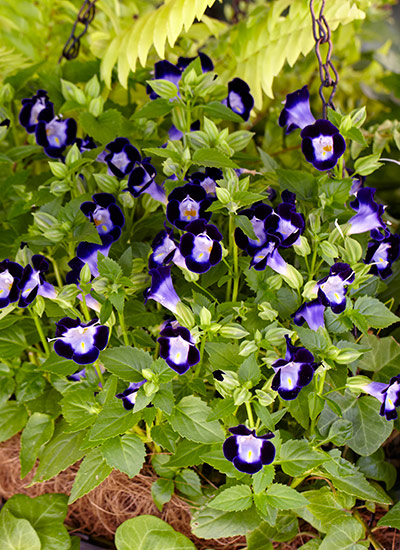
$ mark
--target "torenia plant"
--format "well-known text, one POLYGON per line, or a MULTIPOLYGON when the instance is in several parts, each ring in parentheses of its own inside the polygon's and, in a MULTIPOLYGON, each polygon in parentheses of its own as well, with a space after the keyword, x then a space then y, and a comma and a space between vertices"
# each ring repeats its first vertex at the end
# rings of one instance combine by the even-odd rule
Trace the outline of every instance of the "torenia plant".
POLYGON ((400 252, 400 237, 390 229, 384 208, 365 179, 380 167, 379 155, 350 158, 351 141, 366 147, 363 131, 365 108, 343 115, 331 109, 328 120, 313 117, 307 85, 288 94, 276 125, 300 134, 294 150, 299 170, 285 168, 255 144, 261 142, 250 129, 254 102, 248 84, 237 77, 224 85, 206 53, 196 57, 157 62, 151 75, 140 80, 149 97, 137 108, 110 100, 95 77, 84 87, 64 81, 57 83, 57 103, 45 89, 7 107, 13 130, 3 142, 8 190, 3 200, 8 227, 14 214, 18 220, 9 243, 1 244, 4 258, 0 263, 0 295, 2 342, 1 437, 4 441, 21 430, 21 468, 24 477, 39 459, 33 482, 43 482, 83 457, 69 500, 70 504, 99 485, 116 468, 133 478, 147 461, 158 475, 151 492, 160 511, 175 491, 193 506, 192 532, 201 539, 245 535, 248 548, 272 548, 272 541, 289 541, 297 535, 299 518, 318 531, 310 548, 380 547, 364 520, 363 511, 392 504, 393 466, 385 462, 381 447, 392 432, 400 402, 399 370, 392 360, 398 353, 389 328, 400 319, 391 311, 393 300, 382 302, 400 252), (95 111, 92 99, 101 98, 95 111))

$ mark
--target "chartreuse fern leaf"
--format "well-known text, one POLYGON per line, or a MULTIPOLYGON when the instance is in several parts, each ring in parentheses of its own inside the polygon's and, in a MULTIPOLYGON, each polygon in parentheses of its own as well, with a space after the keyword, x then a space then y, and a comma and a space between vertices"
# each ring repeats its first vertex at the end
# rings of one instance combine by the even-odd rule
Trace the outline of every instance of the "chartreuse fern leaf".
POLYGON ((106 84, 110 87, 112 69, 118 62, 118 77, 122 85, 126 87, 129 70, 135 71, 138 59, 144 67, 150 50, 153 45, 160 58, 164 58, 165 48, 167 41, 172 48, 182 31, 187 32, 196 19, 200 20, 207 8, 212 6, 216 0, 166 0, 158 9, 150 11, 142 15, 127 29, 118 34, 110 43, 103 56, 101 67, 101 75, 106 84))
MULTIPOLYGON (((239 76, 248 82, 251 87, 255 100, 256 107, 260 108, 262 104, 262 90, 268 97, 273 97, 273 79, 278 75, 286 61, 292 67, 301 54, 306 55, 310 52, 314 45, 311 19, 308 0, 278 0, 268 7, 258 8, 241 27, 233 45, 236 59, 235 75, 239 76)), ((335 30, 340 24, 346 24, 356 19, 364 19, 365 12, 358 8, 354 0, 330 0, 326 5, 324 13, 331 29, 335 30)), ((315 12, 319 12, 321 2, 315 2, 315 12)))

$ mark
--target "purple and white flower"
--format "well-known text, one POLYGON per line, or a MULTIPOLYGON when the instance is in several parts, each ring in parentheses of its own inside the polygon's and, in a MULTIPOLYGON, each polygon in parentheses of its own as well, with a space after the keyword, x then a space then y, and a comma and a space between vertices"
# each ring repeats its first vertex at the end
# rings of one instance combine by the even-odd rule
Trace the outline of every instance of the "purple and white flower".
POLYGON ((150 299, 157 301, 164 307, 176 314, 178 303, 181 301, 174 288, 170 272, 170 266, 164 266, 155 268, 149 270, 149 272, 152 277, 152 282, 151 287, 146 290, 144 294, 146 303, 148 299, 150 299))
POLYGON ((168 221, 180 229, 184 229, 188 223, 201 218, 208 222, 211 217, 211 212, 206 212, 207 208, 211 205, 211 200, 206 197, 206 191, 200 186, 192 183, 188 183, 172 190, 168 197, 168 202, 166 212, 168 221))
MULTIPOLYGON (((283 202, 275 208, 274 214, 266 219, 265 223, 265 227, 268 233, 276 233, 280 238, 280 247, 286 248, 299 243, 299 239, 305 228, 305 221, 303 215, 296 212, 296 207, 294 202, 283 202)), ((290 195, 294 195, 294 201, 295 199, 295 195, 291 193, 290 195)))
POLYGON ((75 142, 78 148, 81 153, 95 149, 97 146, 92 137, 86 135, 85 138, 76 138, 75 142))
POLYGON ((155 183, 155 179, 157 172, 153 165, 149 163, 150 158, 146 158, 142 161, 138 162, 129 175, 128 186, 124 191, 129 191, 135 199, 143 193, 148 193, 153 199, 166 204, 166 196, 164 188, 155 183))
POLYGON ((318 365, 314 361, 314 355, 304 347, 297 347, 292 345, 291 340, 289 336, 285 336, 287 345, 287 349, 285 359, 279 359, 272 364, 275 374, 271 384, 272 389, 278 392, 282 399, 288 400, 292 400, 296 398, 302 388, 309 384, 313 377, 315 369, 318 365))
POLYGON ((44 116, 42 112, 39 116, 39 120, 35 128, 35 135, 37 144, 42 146, 47 155, 52 158, 61 158, 67 146, 71 145, 75 142, 77 129, 76 121, 72 118, 64 119, 57 117, 49 121, 47 120, 43 120, 44 116))
POLYGON ((80 273, 84 265, 88 264, 92 277, 96 277, 99 276, 98 265, 98 255, 99 251, 103 256, 108 256, 114 238, 109 234, 103 236, 101 236, 102 244, 97 244, 84 241, 78 244, 77 251, 77 256, 72 259, 68 264, 71 268, 71 272, 67 273, 66 279, 68 284, 79 283, 80 273))
POLYGON ((324 316, 325 307, 318 298, 312 301, 302 304, 301 306, 295 313, 291 315, 295 324, 298 326, 302 326, 306 322, 311 330, 317 331, 319 327, 325 327, 324 316))
POLYGON ((287 135, 297 128, 303 129, 305 127, 314 124, 316 119, 312 114, 310 108, 308 87, 306 85, 300 89, 287 95, 284 109, 281 112, 279 118, 279 125, 283 127, 287 126, 286 133, 287 135))
POLYGON ((277 235, 269 234, 266 243, 255 251, 250 264, 254 269, 259 271, 263 270, 268 266, 276 272, 282 275, 287 275, 287 264, 278 251, 281 241, 277 235))
POLYGON ((254 255, 255 251, 266 244, 268 238, 267 231, 265 227, 265 221, 273 212, 272 206, 259 202, 252 205, 251 207, 239 212, 239 215, 245 215, 251 222, 256 239, 249 238, 240 228, 235 228, 235 241, 238 247, 245 251, 250 255, 254 255))
POLYGON ((332 169, 337 164, 338 160, 344 153, 346 148, 346 144, 344 139, 337 128, 330 122, 323 119, 319 119, 314 123, 303 128, 301 132, 302 142, 302 151, 307 161, 311 163, 318 170, 323 171, 332 169))
POLYGON ((350 204, 351 208, 357 212, 348 222, 350 228, 346 231, 347 235, 358 234, 371 231, 371 237, 377 240, 382 240, 389 235, 386 228, 386 224, 383 222, 382 217, 385 207, 382 205, 375 202, 374 197, 376 189, 367 187, 358 190, 356 197, 350 204), (380 232, 383 228, 383 234, 380 232))
POLYGON ((185 259, 186 268, 195 273, 203 273, 207 271, 213 266, 220 262, 222 258, 222 248, 220 242, 222 239, 222 235, 214 225, 209 224, 203 219, 199 219, 186 225, 185 230, 185 234, 181 237, 180 246, 180 252, 185 259))
POLYGON ((31 304, 37 295, 53 299, 56 297, 56 292, 54 286, 46 282, 45 275, 49 268, 49 262, 41 255, 34 255, 31 260, 32 265, 28 264, 23 270, 23 274, 18 284, 20 295, 18 306, 24 308, 31 304))
POLYGON ((133 170, 135 164, 141 161, 141 156, 138 150, 133 146, 131 144, 127 138, 119 137, 106 145, 106 149, 110 152, 100 155, 101 160, 107 163, 109 172, 110 174, 122 179, 133 170))
POLYGON ((383 280, 389 277, 392 273, 391 267, 394 261, 398 259, 400 255, 400 235, 396 234, 391 234, 381 241, 374 241, 369 243, 364 262, 371 265, 370 273, 380 276, 383 280))
POLYGON ((221 170, 217 168, 211 168, 207 167, 204 172, 198 172, 192 173, 189 177, 190 183, 198 184, 205 189, 207 198, 213 200, 216 198, 217 180, 223 179, 223 174, 221 170))
POLYGON ((120 393, 116 394, 117 399, 122 399, 123 406, 127 410, 132 410, 134 407, 136 401, 137 393, 140 387, 148 381, 144 378, 142 381, 135 383, 130 383, 128 387, 120 393))
POLYGON ((3 308, 7 306, 11 303, 16 302, 19 298, 20 291, 19 284, 24 272, 24 268, 19 264, 8 259, 4 259, 0 264, 0 308, 3 308))
POLYGON ((188 329, 179 325, 178 321, 167 321, 160 332, 160 336, 157 340, 160 345, 160 355, 174 371, 181 375, 188 371, 189 368, 200 362, 200 354, 188 329))
POLYGON ((254 99, 250 92, 250 88, 246 82, 239 78, 235 78, 228 83, 228 97, 221 102, 231 109, 235 113, 239 115, 246 121, 249 119, 250 113, 254 105, 254 99))
POLYGON ((97 193, 92 196, 93 202, 88 201, 81 204, 80 209, 87 218, 94 223, 100 236, 110 235, 114 241, 118 240, 121 234, 121 230, 125 223, 124 216, 119 206, 117 206, 115 197, 111 194, 107 193, 97 193))
POLYGON ((84 368, 82 369, 77 371, 71 375, 67 375, 67 379, 71 381, 76 381, 78 382, 85 378, 86 378, 86 369, 84 368))
POLYGON ((22 102, 22 107, 19 116, 19 123, 25 128, 28 133, 34 133, 37 125, 40 119, 40 115, 44 116, 45 120, 49 121, 54 118, 54 112, 53 103, 49 101, 49 100, 46 90, 38 90, 36 94, 31 98, 23 99, 22 102))
POLYGON ((376 398, 381 402, 380 415, 385 416, 387 420, 395 420, 398 416, 396 409, 400 404, 400 375, 396 376, 391 378, 389 384, 386 384, 378 382, 372 382, 364 386, 363 390, 376 398))
POLYGON ((79 364, 90 364, 94 362, 98 359, 100 351, 104 349, 107 345, 109 336, 109 328, 103 325, 99 325, 97 318, 85 323, 81 322, 79 318, 75 319, 64 317, 56 325, 56 329, 54 351, 60 356, 74 361, 79 364))
POLYGON ((173 230, 168 228, 159 232, 154 239, 152 243, 152 247, 153 251, 149 258, 149 268, 155 268, 166 265, 172 262, 181 267, 186 268, 185 260, 181 254, 177 245, 174 239, 173 230))
POLYGON ((355 273, 349 265, 345 263, 337 262, 330 269, 329 276, 323 278, 317 283, 318 289, 318 298, 323 305, 331 308, 334 313, 338 314, 344 311, 346 307, 346 300, 347 286, 353 282, 355 277, 355 273))
POLYGON ((268 433, 262 436, 257 436, 255 430, 251 430, 242 424, 228 429, 232 435, 226 439, 223 445, 223 452, 226 459, 232 462, 235 468, 242 473, 254 474, 261 470, 264 465, 271 464, 275 457, 275 447, 270 440, 274 437, 274 433, 268 433))

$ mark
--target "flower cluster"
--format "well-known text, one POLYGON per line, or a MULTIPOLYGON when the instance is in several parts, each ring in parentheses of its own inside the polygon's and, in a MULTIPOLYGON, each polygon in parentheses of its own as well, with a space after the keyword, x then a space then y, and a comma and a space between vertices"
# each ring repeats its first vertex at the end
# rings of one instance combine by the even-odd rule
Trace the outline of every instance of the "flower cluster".
POLYGON ((288 248, 297 243, 305 227, 304 217, 296 211, 295 194, 285 190, 282 194, 282 203, 277 206, 275 210, 263 203, 257 203, 239 213, 249 218, 256 238, 250 238, 238 227, 235 231, 235 239, 237 246, 252 256, 251 266, 258 270, 263 270, 268 266, 278 273, 285 274, 287 270, 287 265, 279 252, 279 248, 288 248))
POLYGON ((76 139, 77 126, 76 121, 72 118, 63 119, 61 116, 55 116, 53 103, 50 102, 46 91, 42 90, 38 90, 36 94, 31 98, 22 100, 22 107, 19 116, 20 124, 25 128, 28 133, 35 133, 36 143, 44 148, 44 152, 51 158, 62 158, 65 150, 68 145, 72 145, 76 139))

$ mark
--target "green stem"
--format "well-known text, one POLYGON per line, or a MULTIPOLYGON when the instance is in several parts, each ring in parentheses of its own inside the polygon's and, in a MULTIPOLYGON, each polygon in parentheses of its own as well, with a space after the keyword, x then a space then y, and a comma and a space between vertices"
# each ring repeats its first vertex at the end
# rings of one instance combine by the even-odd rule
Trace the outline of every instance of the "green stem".
POLYGON ((91 319, 91 317, 88 309, 84 292, 81 293, 82 298, 81 303, 81 309, 86 321, 90 321, 91 319))
POLYGON ((51 259, 53 267, 56 280, 59 287, 62 288, 63 286, 63 284, 58 267, 57 261, 53 258, 51 259))
POLYGON ((249 422, 249 428, 252 429, 254 428, 254 421, 253 414, 250 402, 246 401, 248 402, 245 402, 246 409, 249 422))
POLYGON ((39 317, 37 315, 32 308, 29 308, 30 313, 32 318, 33 319, 38 333, 46 355, 49 356, 50 354, 50 349, 46 338, 43 331, 39 317))
POLYGON ((302 476, 304 477, 298 477, 293 479, 290 485, 290 487, 294 489, 295 488, 303 482, 306 477, 307 476, 302 476))
POLYGON ((94 366, 95 369, 98 376, 103 389, 104 389, 104 382, 103 373, 102 375, 101 369, 98 363, 98 361, 96 361, 93 366, 94 366))
MULTIPOLYGON (((234 224, 234 214, 230 212, 229 221, 229 251, 233 258, 233 284, 231 300, 233 302, 237 301, 238 292, 240 279, 238 259, 238 249, 236 244, 234 240, 234 233, 235 229, 234 224)), ((228 279, 229 291, 232 286, 232 281, 228 279)), ((229 294, 228 297, 229 300, 229 294)))
POLYGON ((122 332, 122 334, 125 346, 129 346, 130 345, 129 340, 128 334, 127 334, 125 322, 123 313, 119 312, 118 311, 118 316, 122 332))
POLYGON ((195 281, 192 281, 195 286, 196 286, 209 296, 213 302, 216 302, 219 306, 219 301, 214 297, 212 293, 210 293, 207 289, 203 288, 200 284, 195 281))
POLYGON ((363 527, 366 533, 367 533, 367 537, 370 542, 374 548, 376 550, 384 550, 384 548, 375 538, 371 532, 361 516, 357 510, 355 510, 353 514, 354 516, 359 522, 363 527))
POLYGON ((310 269, 309 274, 309 280, 312 280, 314 275, 315 269, 316 260, 317 256, 317 248, 316 243, 313 244, 315 244, 312 257, 310 269))
POLYGON ((196 378, 200 376, 201 366, 202 368, 204 354, 206 339, 206 333, 203 333, 201 341, 200 350, 200 360, 196 367, 195 374, 194 372, 194 377, 196 378))

